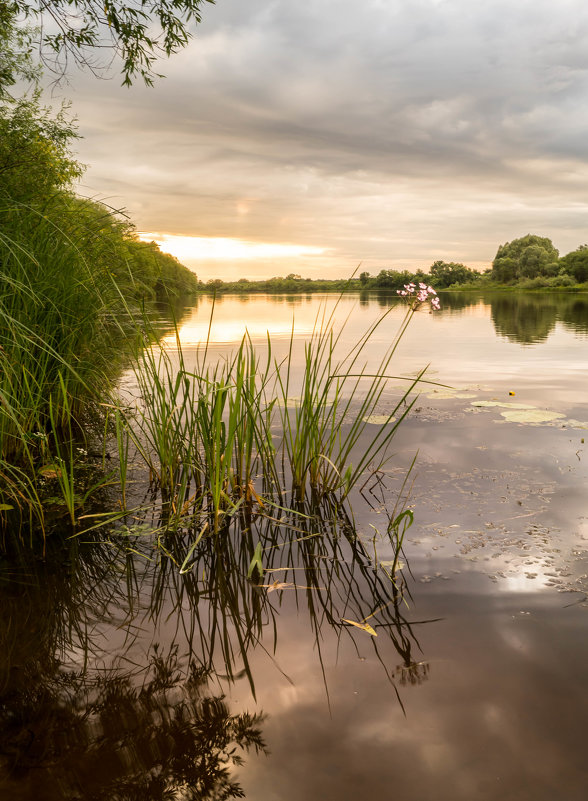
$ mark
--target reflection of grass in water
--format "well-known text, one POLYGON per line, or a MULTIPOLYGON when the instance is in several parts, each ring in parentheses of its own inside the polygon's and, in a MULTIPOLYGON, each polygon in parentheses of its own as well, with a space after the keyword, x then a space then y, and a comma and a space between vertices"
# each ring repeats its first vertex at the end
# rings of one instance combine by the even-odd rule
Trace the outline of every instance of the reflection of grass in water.
MULTIPOLYGON (((392 644, 406 666, 414 662, 411 652, 418 644, 403 611, 405 583, 398 560, 404 534, 409 521, 405 512, 391 519, 389 536, 397 542, 394 559, 382 569, 359 537, 354 522, 345 505, 327 496, 320 503, 297 505, 296 511, 282 510, 273 515, 257 510, 253 513, 242 507, 237 517, 226 517, 217 537, 208 532, 195 547, 187 530, 161 535, 158 559, 146 566, 146 574, 153 577, 143 587, 149 587, 151 613, 156 620, 164 614, 183 632, 193 653, 199 653, 205 668, 231 679, 244 675, 255 693, 255 681, 248 654, 258 646, 271 653, 277 647, 280 609, 294 603, 299 611, 306 609, 318 659, 323 667, 323 642, 329 629, 334 631, 337 642, 346 636, 360 647, 371 647, 393 685, 393 675, 381 651, 392 644), (259 567, 248 580, 252 552, 256 542, 260 557, 259 567), (379 636, 373 638, 348 622, 367 622, 379 636)), ((149 539, 135 536, 130 544, 134 552, 153 558, 154 548, 149 539)))
MULTIPOLYGON (((85 798, 103 801, 141 790, 155 800, 183 785, 198 789, 193 798, 208 798, 207 791, 226 787, 236 791, 224 760, 233 746, 263 748, 258 717, 243 713, 230 716, 222 698, 205 693, 205 680, 233 681, 245 675, 255 691, 255 676, 249 660, 253 649, 262 648, 273 658, 280 638, 292 636, 280 618, 288 604, 307 616, 328 695, 324 650, 331 636, 338 649, 347 638, 359 654, 371 649, 398 695, 395 685, 426 678, 413 625, 406 618, 402 576, 378 568, 356 531, 354 521, 343 505, 327 495, 318 506, 310 500, 293 511, 273 509, 274 514, 242 506, 237 516, 224 517, 217 536, 204 535, 195 548, 189 530, 161 532, 159 543, 126 529, 127 548, 114 546, 124 540, 122 527, 108 540, 83 543, 78 539, 70 540, 68 553, 55 539, 49 542, 46 562, 36 562, 24 548, 11 555, 2 572, 11 576, 0 587, 4 612, 0 625, 4 667, 0 711, 3 721, 0 747, 12 760, 21 782, 32 777, 75 789, 82 780, 85 798), (140 656, 144 636, 151 640, 150 630, 166 632, 162 650, 155 650, 145 665, 140 656), (112 647, 107 641, 109 626, 126 632, 111 666, 99 667, 112 647), (253 542, 261 543, 263 575, 246 580, 253 542), (344 620, 369 621, 377 637, 346 624, 344 620), (388 654, 390 645, 400 657, 401 667, 396 669, 388 654)), ((16 788, 5 779, 6 793, 16 788)))
POLYGON ((0 594, 3 612, 0 623, 0 751, 3 756, 0 780, 0 797, 22 797, 23 792, 45 798, 82 798, 97 801, 135 797, 154 799, 174 797, 181 787, 185 798, 241 797, 238 785, 231 779, 231 768, 248 749, 265 750, 260 728, 262 715, 231 714, 221 695, 207 691, 208 674, 198 656, 182 652, 174 641, 161 648, 155 646, 141 665, 129 654, 140 631, 133 626, 139 611, 135 593, 143 572, 135 557, 109 542, 70 540, 68 546, 50 539, 44 561, 36 559, 28 549, 14 545, 0 564, 0 594), (126 629, 127 635, 114 656, 106 638, 109 628, 126 629))

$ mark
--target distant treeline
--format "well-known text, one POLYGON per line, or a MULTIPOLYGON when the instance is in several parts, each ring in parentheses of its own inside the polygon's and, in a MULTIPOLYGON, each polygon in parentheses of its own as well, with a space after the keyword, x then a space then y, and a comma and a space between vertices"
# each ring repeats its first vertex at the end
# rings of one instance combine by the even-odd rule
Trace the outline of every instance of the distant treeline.
POLYGON ((294 294, 319 291, 334 292, 365 290, 398 290, 410 282, 424 282, 438 290, 453 288, 492 288, 508 286, 524 289, 555 288, 577 288, 588 282, 588 245, 582 245, 576 250, 560 258, 559 253, 548 238, 530 234, 499 247, 491 268, 480 272, 460 263, 439 261, 434 262, 428 271, 390 270, 383 269, 376 276, 364 271, 350 279, 311 279, 292 273, 285 276, 253 281, 243 278, 233 282, 225 282, 219 279, 213 279, 199 285, 205 292, 268 293, 294 294))

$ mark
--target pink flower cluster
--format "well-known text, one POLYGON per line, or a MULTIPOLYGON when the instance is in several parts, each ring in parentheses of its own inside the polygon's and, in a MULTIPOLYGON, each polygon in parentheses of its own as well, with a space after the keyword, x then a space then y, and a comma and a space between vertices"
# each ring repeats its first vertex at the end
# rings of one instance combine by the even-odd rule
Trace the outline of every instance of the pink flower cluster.
POLYGON ((397 290, 398 295, 408 298, 413 309, 418 308, 422 303, 430 302, 432 310, 440 310, 440 302, 436 292, 432 287, 420 282, 418 286, 414 283, 405 284, 403 290, 397 290))

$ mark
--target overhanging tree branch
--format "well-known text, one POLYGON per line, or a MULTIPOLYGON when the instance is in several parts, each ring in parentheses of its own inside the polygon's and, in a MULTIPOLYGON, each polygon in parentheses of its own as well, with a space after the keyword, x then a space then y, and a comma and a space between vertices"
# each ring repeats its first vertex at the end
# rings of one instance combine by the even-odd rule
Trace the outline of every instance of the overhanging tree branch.
POLYGON ((113 58, 119 58, 122 62, 123 84, 130 86, 138 76, 148 85, 161 75, 155 71, 154 66, 158 59, 172 55, 187 45, 191 37, 190 24, 201 22, 201 9, 205 2, 214 4, 215 0, 10 0, 7 5, 10 12, 36 22, 39 27, 38 43, 42 62, 53 72, 64 73, 71 58, 77 65, 89 69, 95 74, 103 73, 109 68, 113 58), (111 58, 102 63, 97 56, 110 53, 111 58))

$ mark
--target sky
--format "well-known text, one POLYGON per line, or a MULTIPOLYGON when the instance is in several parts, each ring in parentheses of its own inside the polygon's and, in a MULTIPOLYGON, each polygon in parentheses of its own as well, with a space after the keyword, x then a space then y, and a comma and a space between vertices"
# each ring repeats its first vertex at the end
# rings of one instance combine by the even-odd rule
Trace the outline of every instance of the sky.
POLYGON ((167 76, 151 87, 122 88, 120 73, 105 81, 77 72, 60 92, 71 99, 82 139, 76 145, 79 159, 89 166, 78 191, 127 210, 140 232, 177 256, 203 279, 255 278, 295 273, 310 277, 348 277, 358 265, 374 275, 382 269, 428 269, 435 260, 457 261, 479 269, 489 267, 499 244, 531 232, 551 238, 562 255, 588 241, 588 5, 582 0, 401 0, 313 0, 304 4, 283 0, 222 0, 203 6, 203 20, 188 48, 157 66, 167 76))

